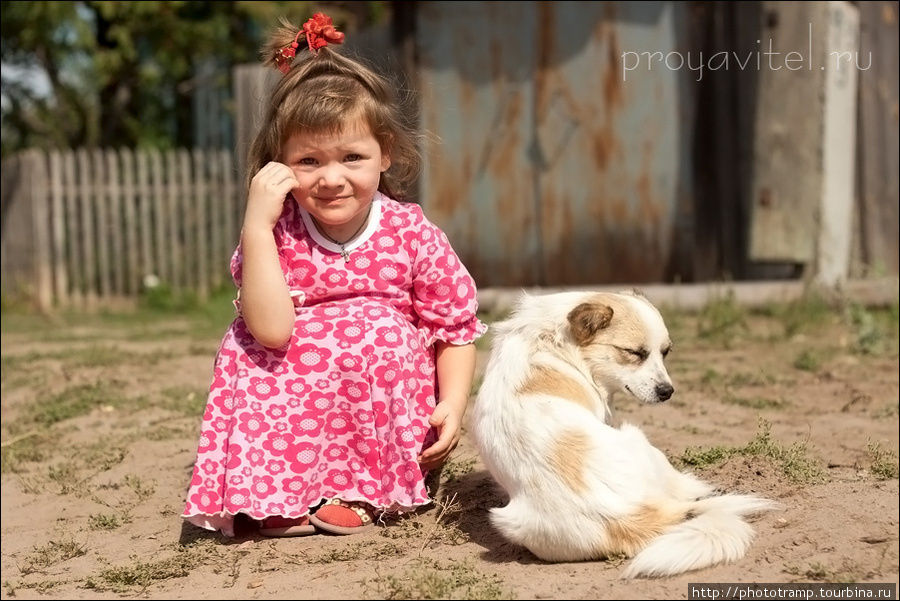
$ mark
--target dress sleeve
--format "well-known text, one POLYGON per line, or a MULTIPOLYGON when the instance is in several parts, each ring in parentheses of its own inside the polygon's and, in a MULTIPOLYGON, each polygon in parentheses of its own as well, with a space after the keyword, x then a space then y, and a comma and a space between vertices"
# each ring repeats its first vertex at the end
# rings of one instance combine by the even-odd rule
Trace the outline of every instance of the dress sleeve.
MULTIPOLYGON (((230 265, 230 269, 233 281, 237 289, 235 298, 233 302, 236 314, 242 316, 241 296, 242 280, 243 255, 242 248, 242 240, 239 240, 238 244, 231 258, 230 265)), ((287 282, 288 280, 288 263, 283 251, 283 242, 285 233, 284 220, 284 215, 280 218, 273 231, 276 240, 281 268, 287 282)))
POLYGON ((477 318, 477 292, 475 282, 451 246, 444 232, 425 218, 420 209, 416 209, 419 219, 416 251, 413 272, 413 304, 420 319, 419 328, 423 333, 426 343, 430 345, 439 340, 457 345, 471 344, 487 331, 487 326, 477 318))

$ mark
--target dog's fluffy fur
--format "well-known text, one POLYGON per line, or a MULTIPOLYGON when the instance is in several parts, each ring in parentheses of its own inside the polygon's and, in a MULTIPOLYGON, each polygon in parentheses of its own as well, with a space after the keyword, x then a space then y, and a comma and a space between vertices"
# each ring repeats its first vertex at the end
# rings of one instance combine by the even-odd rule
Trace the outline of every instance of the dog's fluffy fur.
POLYGON ((639 428, 627 423, 618 428, 609 425, 611 398, 625 392, 648 404, 668 400, 675 391, 663 361, 673 344, 659 311, 641 293, 566 292, 536 296, 524 294, 510 318, 493 326, 492 352, 472 413, 473 435, 487 469, 510 497, 507 506, 491 509, 491 523, 508 539, 529 549, 536 557, 551 562, 588 560, 621 556, 634 557, 622 576, 626 578, 668 576, 742 558, 752 540, 753 530, 742 517, 774 507, 770 501, 754 496, 730 494, 715 495, 713 487, 692 475, 675 470, 661 451, 652 446, 639 428))

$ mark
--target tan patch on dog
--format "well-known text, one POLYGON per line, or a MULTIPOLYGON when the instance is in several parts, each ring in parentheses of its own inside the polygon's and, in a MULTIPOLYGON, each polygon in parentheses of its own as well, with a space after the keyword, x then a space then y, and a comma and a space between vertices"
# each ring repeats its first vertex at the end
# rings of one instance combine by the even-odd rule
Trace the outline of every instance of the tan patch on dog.
POLYGON ((564 374, 545 366, 534 366, 525 382, 517 390, 517 394, 534 395, 548 395, 562 398, 593 411, 594 400, 584 386, 564 374))
POLYGON ((620 294, 598 293, 594 297, 576 306, 568 315, 569 326, 576 344, 585 348, 597 339, 598 333, 603 332, 603 342, 623 348, 638 350, 647 338, 646 325, 632 304, 620 294))
POLYGON ((611 307, 600 302, 583 302, 570 311, 567 317, 576 343, 580 346, 584 346, 590 343, 598 331, 608 326, 613 316, 613 311, 611 307))
POLYGON ((564 433, 557 438, 550 450, 548 457, 549 463, 565 484, 576 493, 582 493, 588 489, 584 477, 584 464, 590 450, 589 438, 585 433, 577 431, 570 431, 564 433))
POLYGON ((686 517, 684 512, 673 513, 654 506, 642 505, 634 514, 617 520, 607 522, 606 526, 609 538, 603 546, 606 553, 611 554, 621 553, 631 557, 641 550, 654 538, 660 535, 665 528, 683 521, 686 517))

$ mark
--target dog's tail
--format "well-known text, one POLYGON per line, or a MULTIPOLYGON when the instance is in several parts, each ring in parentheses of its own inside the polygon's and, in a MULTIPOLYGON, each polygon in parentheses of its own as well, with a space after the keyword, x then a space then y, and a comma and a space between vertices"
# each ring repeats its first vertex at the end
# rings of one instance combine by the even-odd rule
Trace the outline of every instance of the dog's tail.
POLYGON ((687 514, 693 517, 667 529, 637 554, 623 573, 623 578, 655 577, 670 576, 739 559, 745 554, 754 536, 754 530, 742 517, 776 508, 777 504, 767 499, 746 495, 727 494, 698 500, 690 504, 687 514))

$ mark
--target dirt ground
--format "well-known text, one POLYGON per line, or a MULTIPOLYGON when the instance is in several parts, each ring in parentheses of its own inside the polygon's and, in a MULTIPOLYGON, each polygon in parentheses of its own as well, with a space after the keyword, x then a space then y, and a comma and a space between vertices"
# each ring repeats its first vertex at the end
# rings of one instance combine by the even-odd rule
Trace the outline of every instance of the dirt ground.
MULTIPOLYGON (((435 506, 352 537, 316 536, 287 539, 262 538, 246 522, 233 540, 183 524, 180 519, 215 350, 224 327, 223 315, 171 313, 46 317, 4 313, 2 339, 2 599, 430 599, 686 599, 689 583, 792 583, 797 582, 898 583, 898 367, 896 305, 885 312, 848 305, 833 311, 811 302, 752 314, 724 301, 697 314, 665 314, 676 346, 668 364, 677 388, 673 400, 660 406, 641 406, 629 398, 616 401, 617 418, 638 424, 674 462, 731 491, 754 492, 780 501, 783 508, 752 520, 758 534, 747 556, 738 562, 672 578, 628 581, 619 579, 627 559, 549 565, 501 539, 488 520, 488 509, 506 504, 505 496, 484 469, 467 434, 443 472, 435 506)), ((485 366, 487 339, 479 355, 479 370, 485 366)))

